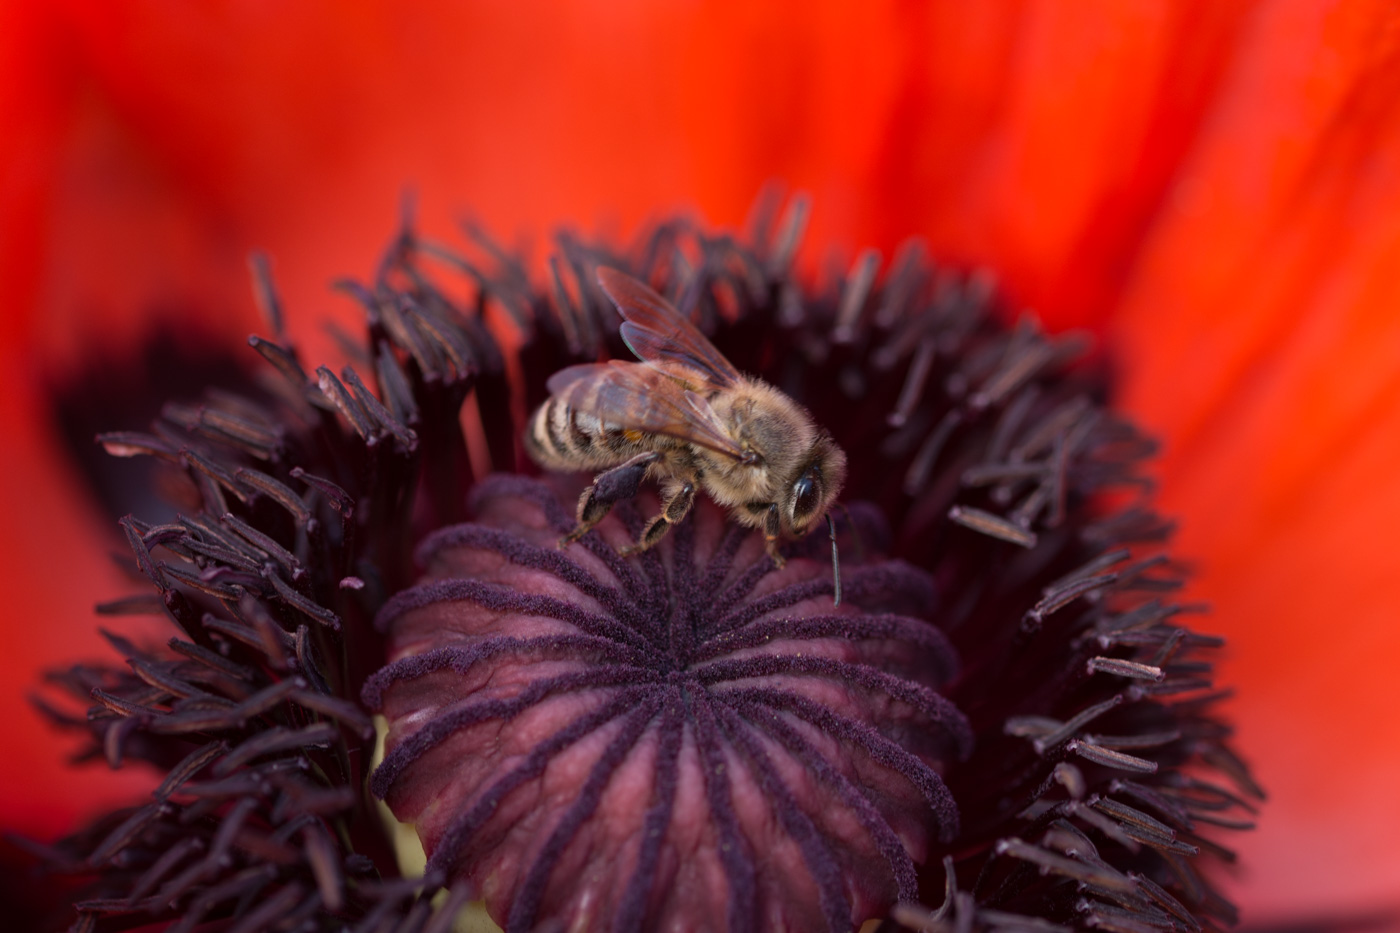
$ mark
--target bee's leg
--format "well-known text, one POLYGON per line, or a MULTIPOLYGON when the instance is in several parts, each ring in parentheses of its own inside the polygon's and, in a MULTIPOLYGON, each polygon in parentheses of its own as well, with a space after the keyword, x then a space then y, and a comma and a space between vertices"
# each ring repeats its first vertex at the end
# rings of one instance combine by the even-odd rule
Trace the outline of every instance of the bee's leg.
POLYGON ((671 526, 683 520, 692 508, 697 487, 695 480, 684 480, 673 488, 667 490, 668 496, 663 504, 661 513, 648 523, 637 543, 620 551, 624 556, 642 552, 649 549, 663 538, 671 526))
POLYGON ((593 483, 580 496, 577 511, 578 524, 569 534, 560 539, 559 546, 564 547, 581 537, 606 516, 615 503, 635 496, 648 469, 662 458, 659 452, 647 452, 633 457, 627 461, 596 476, 593 483))
POLYGON ((781 518, 778 504, 774 503, 769 506, 764 518, 763 529, 767 552, 777 569, 782 569, 785 565, 785 558, 778 552, 778 542, 781 531, 781 518))

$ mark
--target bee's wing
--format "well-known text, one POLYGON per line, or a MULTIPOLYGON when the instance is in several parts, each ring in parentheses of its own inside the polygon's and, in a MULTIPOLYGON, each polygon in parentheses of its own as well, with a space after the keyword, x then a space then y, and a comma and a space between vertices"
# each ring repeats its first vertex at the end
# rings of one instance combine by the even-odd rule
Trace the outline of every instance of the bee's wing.
POLYGON ((615 269, 600 266, 597 272, 597 281, 617 307, 624 320, 620 332, 626 344, 639 359, 651 364, 672 364, 698 377, 697 384, 691 387, 727 387, 739 380, 740 374, 700 331, 671 304, 645 284, 615 269))
POLYGON ((600 376, 608 370, 610 363, 587 363, 568 366, 553 373, 546 382, 546 388, 551 395, 558 396, 570 404, 574 405, 566 391, 575 383, 591 377, 600 376))
POLYGON ((707 401, 661 370, 635 363, 610 361, 568 367, 554 374, 548 384, 550 391, 575 410, 597 416, 605 429, 630 430, 662 435, 703 447, 738 460, 744 458, 744 451, 729 434, 707 401))

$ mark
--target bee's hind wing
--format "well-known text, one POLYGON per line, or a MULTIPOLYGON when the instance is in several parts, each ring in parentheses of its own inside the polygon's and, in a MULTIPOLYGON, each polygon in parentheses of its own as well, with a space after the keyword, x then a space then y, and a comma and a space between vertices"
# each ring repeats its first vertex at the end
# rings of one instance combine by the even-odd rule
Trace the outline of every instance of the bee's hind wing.
POLYGON ((624 321, 619 331, 630 350, 644 362, 661 365, 671 364, 697 376, 699 384, 691 387, 728 387, 742 378, 735 368, 692 323, 664 298, 642 282, 615 269, 600 266, 597 272, 598 283, 617 307, 624 321))
POLYGON ((552 395, 564 396, 569 387, 576 383, 586 379, 594 379, 606 373, 609 363, 587 363, 568 366, 553 373, 546 382, 547 391, 552 395))

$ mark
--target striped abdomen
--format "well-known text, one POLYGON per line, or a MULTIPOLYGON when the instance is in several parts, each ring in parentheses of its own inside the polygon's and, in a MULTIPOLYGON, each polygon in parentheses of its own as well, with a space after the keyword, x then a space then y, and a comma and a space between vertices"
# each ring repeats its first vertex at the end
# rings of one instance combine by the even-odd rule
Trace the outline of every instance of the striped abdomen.
POLYGON ((570 405, 558 396, 553 396, 535 411, 525 435, 526 451, 540 466, 555 470, 576 470, 597 469, 619 464, 639 452, 659 446, 648 442, 648 435, 641 431, 623 429, 614 425, 606 425, 595 415, 570 405))

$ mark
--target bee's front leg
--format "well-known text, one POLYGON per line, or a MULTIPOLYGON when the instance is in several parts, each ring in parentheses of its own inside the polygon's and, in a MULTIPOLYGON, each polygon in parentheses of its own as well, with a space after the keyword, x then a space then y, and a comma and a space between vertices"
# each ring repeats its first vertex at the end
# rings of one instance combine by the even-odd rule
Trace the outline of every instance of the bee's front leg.
POLYGON ((625 556, 648 550, 663 538, 671 526, 683 520, 692 508, 697 488, 696 479, 685 479, 667 491, 668 495, 663 504, 661 513, 649 522, 637 543, 620 551, 625 556))
POLYGON ((767 552, 777 569, 782 569, 785 565, 785 558, 778 552, 778 542, 781 532, 781 517, 778 504, 774 503, 769 506, 764 516, 763 529, 767 552))
POLYGON ((646 452, 633 457, 622 464, 597 475, 592 483, 581 495, 577 510, 577 525, 569 534, 560 539, 559 546, 564 547, 580 538, 605 517, 616 502, 636 496, 641 483, 650 467, 662 458, 659 452, 646 452))

